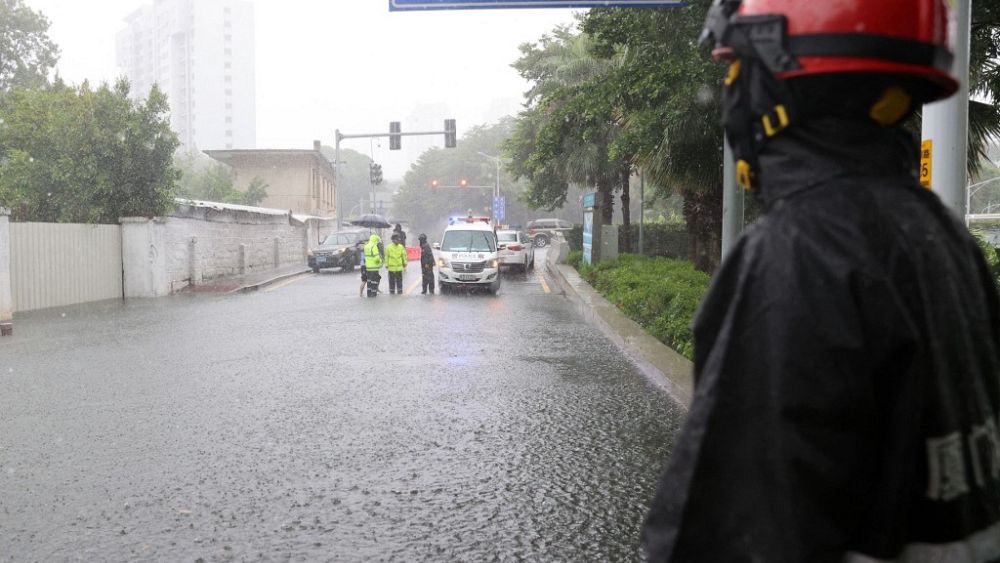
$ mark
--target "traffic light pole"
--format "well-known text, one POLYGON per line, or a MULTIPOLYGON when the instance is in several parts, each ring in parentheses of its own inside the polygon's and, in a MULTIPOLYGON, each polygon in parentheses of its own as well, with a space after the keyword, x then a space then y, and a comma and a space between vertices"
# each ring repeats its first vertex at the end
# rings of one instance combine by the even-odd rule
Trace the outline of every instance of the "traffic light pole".
MULTIPOLYGON (((342 228, 343 222, 341 199, 341 164, 340 149, 341 141, 347 139, 359 139, 364 138, 368 139, 390 137, 414 136, 445 135, 447 144, 447 139, 449 135, 455 135, 455 130, 448 129, 439 131, 401 132, 377 133, 347 134, 342 134, 338 128, 335 132, 335 188, 337 191, 337 220, 338 230, 342 228)), ((373 184, 372 193, 372 201, 374 206, 375 196, 375 190, 373 184)))

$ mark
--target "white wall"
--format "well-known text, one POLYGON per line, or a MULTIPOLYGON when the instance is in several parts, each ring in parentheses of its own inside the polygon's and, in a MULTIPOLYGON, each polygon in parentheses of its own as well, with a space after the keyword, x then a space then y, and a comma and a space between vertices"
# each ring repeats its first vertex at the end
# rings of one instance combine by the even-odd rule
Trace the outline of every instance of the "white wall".
POLYGON ((266 270, 296 264, 306 267, 307 231, 306 226, 295 226, 287 224, 249 224, 214 222, 197 219, 170 217, 165 222, 164 250, 166 257, 166 277, 170 291, 176 291, 188 285, 193 277, 196 284, 206 280, 266 270), (274 257, 277 247, 277 263, 274 257))

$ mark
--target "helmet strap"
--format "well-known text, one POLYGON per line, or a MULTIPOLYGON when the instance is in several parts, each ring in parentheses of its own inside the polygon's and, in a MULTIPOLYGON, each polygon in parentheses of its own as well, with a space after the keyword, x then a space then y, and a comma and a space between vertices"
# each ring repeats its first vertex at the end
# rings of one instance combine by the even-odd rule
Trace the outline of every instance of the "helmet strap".
POLYGON ((795 122, 798 116, 798 108, 794 97, 783 83, 775 78, 771 71, 758 58, 750 57, 734 62, 726 79, 723 94, 723 122, 737 165, 737 181, 744 190, 753 191, 759 187, 759 156, 769 141, 795 122))

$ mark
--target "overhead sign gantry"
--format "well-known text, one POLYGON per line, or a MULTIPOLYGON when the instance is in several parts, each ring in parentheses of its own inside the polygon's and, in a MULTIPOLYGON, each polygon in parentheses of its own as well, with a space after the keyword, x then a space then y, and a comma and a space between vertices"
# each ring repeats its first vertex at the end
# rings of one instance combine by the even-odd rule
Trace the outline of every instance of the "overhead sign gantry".
POLYGON ((415 11, 438 10, 535 8, 573 8, 577 9, 596 8, 660 8, 685 6, 686 2, 679 0, 627 0, 619 1, 597 0, 389 0, 389 11, 415 11))

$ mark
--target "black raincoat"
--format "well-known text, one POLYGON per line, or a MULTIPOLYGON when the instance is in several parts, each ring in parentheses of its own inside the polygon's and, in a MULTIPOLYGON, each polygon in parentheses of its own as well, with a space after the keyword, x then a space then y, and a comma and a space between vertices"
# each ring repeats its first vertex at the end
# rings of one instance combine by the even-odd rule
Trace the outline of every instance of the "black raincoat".
POLYGON ((696 389, 693 402, 647 518, 644 539, 651 561, 764 562, 883 561, 1000 561, 1000 307, 996 290, 973 238, 936 196, 915 182, 915 145, 898 131, 866 125, 819 120, 808 126, 797 126, 771 141, 760 162, 765 214, 741 239, 716 276, 694 324, 696 389))

